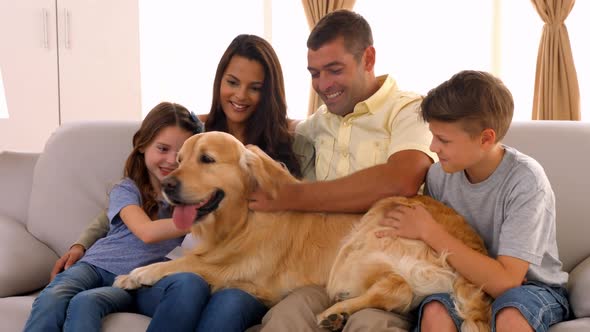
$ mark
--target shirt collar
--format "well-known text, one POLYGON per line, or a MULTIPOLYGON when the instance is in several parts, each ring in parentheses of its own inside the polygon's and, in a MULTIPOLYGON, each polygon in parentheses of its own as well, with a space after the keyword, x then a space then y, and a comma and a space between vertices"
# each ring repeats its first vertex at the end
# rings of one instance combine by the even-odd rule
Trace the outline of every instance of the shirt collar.
POLYGON ((391 92, 397 90, 397 83, 391 76, 387 75, 377 76, 377 80, 380 87, 372 96, 356 105, 353 113, 364 113, 369 112, 373 114, 384 108, 381 106, 386 102, 391 95, 391 92))

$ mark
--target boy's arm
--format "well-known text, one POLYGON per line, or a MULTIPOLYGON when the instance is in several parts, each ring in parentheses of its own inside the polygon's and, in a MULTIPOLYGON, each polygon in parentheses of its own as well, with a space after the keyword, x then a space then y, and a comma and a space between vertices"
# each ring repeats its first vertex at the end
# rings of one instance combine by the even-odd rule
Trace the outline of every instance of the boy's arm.
POLYGON ((480 285, 486 293, 495 298, 502 294, 507 290, 521 285, 529 268, 529 263, 523 260, 514 257, 506 256, 500 256, 496 259, 490 257, 482 254, 470 248, 444 230, 441 226, 439 229, 434 228, 424 236, 424 241, 439 253, 445 251, 449 252, 448 261, 457 271, 457 272, 476 285, 480 285))
POLYGON ((499 256, 497 260, 482 254, 472 249, 446 231, 442 225, 436 222, 427 210, 421 206, 412 207, 400 206, 386 214, 386 218, 380 222, 381 225, 391 227, 391 229, 377 232, 377 237, 390 236, 397 236, 414 239, 421 239, 438 253, 449 252, 447 259, 457 272, 476 285, 481 286, 486 293, 495 298, 511 288, 521 285, 524 279, 529 266, 528 262, 517 258, 506 256, 499 256))
POLYGON ((406 150, 397 152, 390 156, 385 164, 376 165, 335 180, 283 185, 279 190, 277 197, 273 199, 268 198, 265 193, 257 192, 252 195, 250 207, 255 210, 269 211, 288 210, 334 212, 362 212, 367 211, 369 207, 379 199, 394 195, 411 196, 415 195, 424 181, 425 176, 432 161, 425 153, 415 150, 406 150))

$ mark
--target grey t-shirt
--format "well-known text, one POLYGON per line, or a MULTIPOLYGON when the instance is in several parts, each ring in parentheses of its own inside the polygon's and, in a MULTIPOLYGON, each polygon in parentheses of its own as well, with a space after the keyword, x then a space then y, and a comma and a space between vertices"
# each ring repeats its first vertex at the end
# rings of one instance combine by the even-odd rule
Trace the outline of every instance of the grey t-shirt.
MULTIPOLYGON (((125 178, 110 191, 109 198, 109 204, 107 215, 110 221, 110 229, 106 236, 100 239, 90 247, 81 260, 94 265, 117 275, 129 273, 134 268, 165 260, 164 256, 181 243, 183 237, 150 244, 146 244, 131 232, 120 217, 119 212, 125 207, 131 205, 141 206, 141 196, 138 188, 131 179, 125 178)), ((167 203, 161 202, 159 208, 159 218, 170 218, 172 209, 167 203)))
POLYGON ((474 184, 469 182, 464 172, 445 173, 439 162, 431 166, 426 179, 427 192, 430 196, 452 207, 467 220, 482 237, 490 256, 495 258, 501 255, 515 257, 531 263, 525 277, 530 281, 538 281, 551 285, 566 285, 569 275, 562 270, 562 264, 559 258, 556 240, 555 201, 554 193, 541 165, 534 159, 508 146, 504 146, 506 151, 502 161, 492 175, 482 182, 474 184))

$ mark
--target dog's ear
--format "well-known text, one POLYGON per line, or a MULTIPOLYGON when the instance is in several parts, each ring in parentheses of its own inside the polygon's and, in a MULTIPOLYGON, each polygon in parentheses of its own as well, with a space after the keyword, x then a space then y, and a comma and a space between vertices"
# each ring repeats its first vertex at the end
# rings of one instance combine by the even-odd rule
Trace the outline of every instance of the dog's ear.
POLYGON ((247 145, 244 156, 245 160, 245 164, 249 173, 258 187, 272 197, 270 198, 275 198, 277 194, 279 184, 285 182, 291 182, 295 181, 288 171, 278 162, 274 160, 258 147, 254 145, 247 145))

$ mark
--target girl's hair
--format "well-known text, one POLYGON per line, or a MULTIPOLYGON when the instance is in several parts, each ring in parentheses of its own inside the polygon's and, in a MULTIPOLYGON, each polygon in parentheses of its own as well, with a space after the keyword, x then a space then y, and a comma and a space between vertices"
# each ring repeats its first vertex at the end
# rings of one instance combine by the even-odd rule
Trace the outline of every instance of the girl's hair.
POLYGON ((154 107, 146 116, 137 132, 133 135, 133 149, 126 161, 124 171, 124 176, 133 180, 141 193, 142 207, 146 214, 152 218, 156 218, 158 211, 158 204, 156 200, 157 194, 151 184, 149 174, 145 164, 145 159, 144 152, 146 147, 153 141, 163 128, 174 126, 181 128, 191 133, 196 134, 203 131, 203 124, 194 114, 181 105, 168 102, 162 102, 154 107))
POLYGON ((264 80, 261 92, 261 100, 256 110, 246 122, 246 135, 244 144, 253 144, 258 146, 274 159, 283 162, 294 176, 301 178, 300 165, 292 149, 292 143, 293 139, 288 130, 287 111, 283 75, 280 63, 276 54, 271 45, 261 37, 242 34, 233 39, 220 60, 217 69, 214 82, 211 109, 205 125, 207 131, 221 131, 228 132, 227 119, 221 105, 220 94, 220 88, 224 73, 231 59, 235 56, 240 56, 260 63, 264 69, 264 80))

